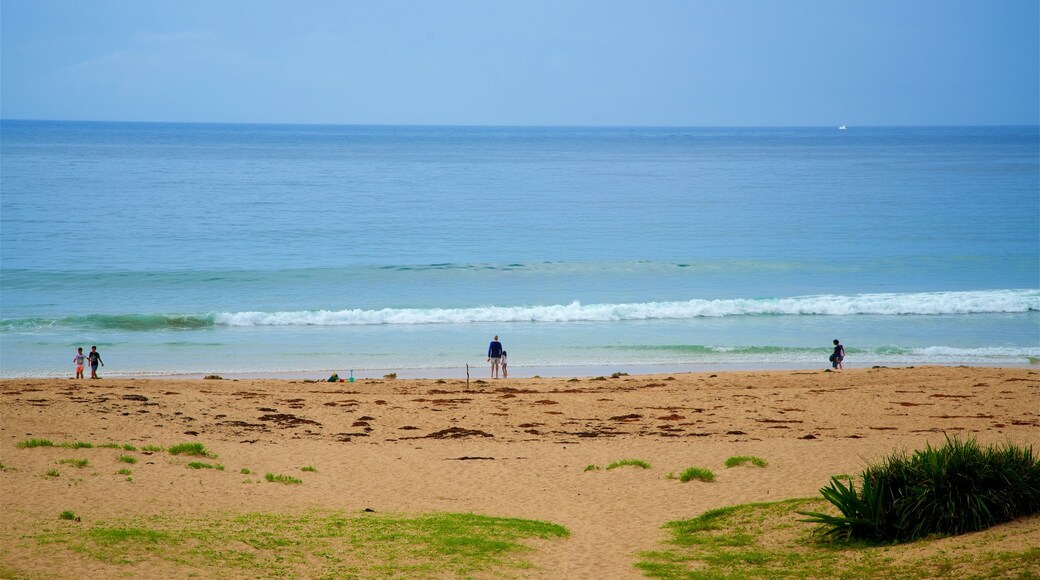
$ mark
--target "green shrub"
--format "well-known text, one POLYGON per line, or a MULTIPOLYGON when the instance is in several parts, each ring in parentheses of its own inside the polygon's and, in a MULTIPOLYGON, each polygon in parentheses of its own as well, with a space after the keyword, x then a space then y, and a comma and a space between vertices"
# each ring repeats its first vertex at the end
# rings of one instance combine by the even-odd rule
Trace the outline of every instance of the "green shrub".
POLYGON ((76 516, 73 511, 66 510, 59 515, 59 519, 66 520, 76 520, 76 516))
POLYGON ((697 467, 691 467, 684 470, 678 477, 681 482, 687 482, 696 479, 705 482, 711 482, 715 480, 715 475, 711 470, 697 467))
POLYGON ((964 442, 948 437, 944 446, 916 451, 911 457, 900 453, 866 469, 861 476, 862 485, 858 494, 852 481, 846 486, 836 477, 820 491, 824 498, 837 507, 842 515, 833 516, 816 512, 799 512, 809 517, 805 521, 827 525, 826 535, 835 539, 857 539, 880 542, 909 541, 935 534, 959 534, 984 529, 1015 518, 1040 512, 1040 462, 1033 455, 1031 447, 1023 449, 1010 445, 982 448, 972 438, 964 442))

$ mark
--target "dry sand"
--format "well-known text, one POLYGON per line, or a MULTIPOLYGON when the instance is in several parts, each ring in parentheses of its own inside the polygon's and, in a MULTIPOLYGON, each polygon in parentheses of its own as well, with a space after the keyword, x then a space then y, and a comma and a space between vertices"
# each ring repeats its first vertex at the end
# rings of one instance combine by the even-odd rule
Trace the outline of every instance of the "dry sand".
MULTIPOLYGON (((912 450, 944 442, 944 433, 976 437, 981 444, 1010 442, 1036 448, 1040 442, 1040 372, 1027 368, 921 367, 808 371, 707 373, 570 379, 445 380, 364 380, 352 384, 279 380, 10 379, 1 382, 0 460, 7 469, 0 474, 0 562, 4 569, 50 576, 103 578, 128 572, 60 549, 45 551, 21 538, 70 509, 88 522, 119 516, 235 510, 285 512, 315 508, 405 513, 449 511, 546 520, 569 528, 570 538, 540 543, 531 578, 636 578, 637 552, 652 549, 664 538, 663 523, 727 505, 814 496, 833 474, 857 474, 870 462, 897 450, 912 450), (162 455, 142 456, 131 484, 118 475, 114 449, 16 448, 17 442, 34 437, 55 440, 167 445, 198 440, 218 454, 227 471, 187 470, 162 455), (300 476, 304 485, 243 484, 240 468, 300 476), (59 458, 88 456, 93 464, 75 477, 44 477, 59 458), (718 474, 715 483, 681 483, 664 476, 691 466, 707 467, 718 474), (585 467, 627 458, 647 460, 654 468, 584 472, 585 467), (723 467, 732 455, 755 455, 770 462, 766 469, 723 467), (300 473, 304 465, 317 467, 318 473, 300 473)), ((1007 546, 1040 545, 1040 516, 1009 524, 1007 546)))

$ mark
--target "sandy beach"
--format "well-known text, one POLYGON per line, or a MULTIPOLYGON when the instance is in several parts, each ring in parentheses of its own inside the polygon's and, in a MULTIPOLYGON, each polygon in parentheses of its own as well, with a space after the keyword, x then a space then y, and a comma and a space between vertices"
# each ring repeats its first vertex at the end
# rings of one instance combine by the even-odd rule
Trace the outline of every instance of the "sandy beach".
MULTIPOLYGON (((728 505, 814 496, 833 474, 857 474, 870 462, 895 452, 943 443, 946 435, 975 438, 982 444, 1040 445, 1040 371, 1030 368, 914 367, 812 371, 762 371, 540 379, 364 379, 351 384, 295 380, 11 379, 0 381, 0 501, 2 505, 0 568, 4 577, 102 578, 128 575, 145 578, 185 574, 175 567, 105 564, 63 547, 42 545, 31 537, 69 509, 82 518, 80 525, 121 517, 225 511, 287 513, 316 509, 386 513, 464 512, 542 520, 567 527, 569 538, 539 542, 530 559, 535 568, 510 574, 535 578, 639 578, 638 552, 653 549, 666 538, 662 524, 728 505), (199 441, 217 455, 225 470, 188 470, 178 458, 138 450, 147 445, 165 446, 199 441), (108 441, 137 447, 132 482, 117 474, 116 450, 96 447, 108 441), (253 474, 291 473, 303 480, 303 485, 244 484, 243 467, 253 474), (31 438, 93 442, 92 449, 19 448, 17 443, 31 438), (666 476, 692 466, 707 467, 717 474, 715 482, 680 482, 666 476), (725 468, 724 461, 735 454, 765 458, 767 468, 725 468), (652 469, 584 470, 622 459, 646 460, 652 469), (65 457, 89 458, 90 466, 79 470, 57 463, 65 457), (62 476, 45 476, 57 466, 62 476)), ((1040 546, 1040 516, 1001 525, 1001 547, 1040 546)))

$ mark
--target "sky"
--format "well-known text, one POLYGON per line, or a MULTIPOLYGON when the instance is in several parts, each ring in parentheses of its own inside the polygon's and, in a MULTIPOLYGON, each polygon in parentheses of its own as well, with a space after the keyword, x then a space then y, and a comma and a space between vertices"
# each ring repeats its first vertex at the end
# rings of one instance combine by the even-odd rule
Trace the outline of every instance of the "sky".
POLYGON ((8 119, 187 122, 345 124, 632 126, 1040 125, 1040 1, 1027 0, 151 0, 0 0, 0 117, 8 119))

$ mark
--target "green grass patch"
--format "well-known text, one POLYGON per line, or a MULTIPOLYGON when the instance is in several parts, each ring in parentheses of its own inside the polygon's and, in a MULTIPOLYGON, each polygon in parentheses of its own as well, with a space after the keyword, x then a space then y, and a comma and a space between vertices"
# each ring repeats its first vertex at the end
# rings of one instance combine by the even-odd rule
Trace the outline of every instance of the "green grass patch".
POLYGON ((26 448, 45 447, 54 447, 55 445, 52 440, 41 438, 33 438, 17 442, 16 447, 22 449, 26 448))
POLYGON ((240 471, 241 474, 251 474, 251 470, 248 468, 242 468, 240 471))
POLYGON ((89 465, 89 460, 84 458, 83 459, 75 458, 66 458, 58 461, 59 464, 63 464, 72 466, 78 468, 83 468, 89 465))
POLYGON ((593 464, 590 464, 585 467, 583 471, 586 472, 590 471, 601 470, 602 468, 597 465, 593 464))
POLYGON ((138 461, 136 457, 127 455, 120 455, 117 459, 118 461, 130 464, 134 464, 138 461))
POLYGON ((713 482, 715 479, 715 474, 709 469, 697 467, 689 467, 680 473, 678 479, 682 482, 688 482, 695 479, 704 482, 713 482))
POLYGON ((303 484, 302 480, 297 478, 285 475, 277 475, 273 473, 268 472, 265 476, 266 481, 270 482, 288 484, 303 484))
POLYGON ((726 459, 725 466, 728 468, 736 467, 750 463, 752 466, 763 468, 769 464, 764 460, 755 456, 733 456, 726 459))
POLYGON ((50 469, 44 474, 48 477, 60 477, 60 472, 56 469, 50 469))
POLYGON ((77 449, 84 449, 93 448, 94 446, 92 443, 83 441, 76 441, 74 442, 63 442, 57 446, 64 448, 77 449))
POLYGON ((130 444, 124 444, 121 448, 125 451, 137 451, 137 449, 134 445, 130 444))
POLYGON ((0 463, 0 472, 5 472, 9 470, 13 470, 14 469, 1 462, 0 463))
POLYGON ((121 447, 120 444, 113 442, 108 442, 106 443, 100 444, 97 446, 98 448, 109 449, 118 449, 121 447))
POLYGON ((141 451, 148 452, 162 452, 166 450, 163 447, 154 445, 145 445, 141 447, 141 451))
POLYGON ((301 471, 308 472, 317 472, 316 468, 312 466, 303 466, 302 468, 301 466, 301 471))
POLYGON ((108 565, 130 565, 159 560, 173 576, 220 576, 346 578, 513 577, 529 573, 533 566, 525 558, 535 550, 525 542, 568 537, 566 528, 547 522, 466 514, 436 514, 413 516, 382 514, 359 515, 325 511, 302 514, 220 514, 193 518, 185 516, 158 516, 128 519, 46 531, 32 538, 51 549, 62 547, 108 565))
POLYGON ((761 504, 748 504, 712 510, 692 519, 669 522, 663 526, 669 536, 656 550, 643 552, 636 566, 649 577, 669 579, 773 578, 980 578, 1033 577, 1040 560, 1040 548, 1025 546, 1016 551, 1007 551, 1005 535, 996 531, 966 537, 922 540, 911 544, 876 546, 865 544, 837 544, 826 539, 813 528, 799 523, 799 511, 835 509, 820 497, 761 504))
POLYGON ((172 446, 167 449, 168 452, 173 455, 183 455, 216 458, 216 455, 207 450, 202 443, 193 442, 191 443, 184 443, 172 446))
POLYGON ((116 474, 120 475, 124 475, 128 476, 133 474, 131 470, 126 468, 122 468, 116 472, 116 474))
POLYGON ((610 463, 605 469, 610 470, 615 469, 620 467, 631 466, 639 467, 643 469, 650 469, 651 465, 646 461, 635 459, 624 459, 610 463))
POLYGON ((214 469, 223 470, 223 467, 224 466, 201 462, 189 462, 185 467, 192 469, 214 469))
POLYGON ((76 516, 74 512, 67 510, 59 514, 59 519, 66 520, 76 520, 76 516))

